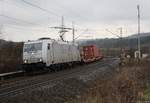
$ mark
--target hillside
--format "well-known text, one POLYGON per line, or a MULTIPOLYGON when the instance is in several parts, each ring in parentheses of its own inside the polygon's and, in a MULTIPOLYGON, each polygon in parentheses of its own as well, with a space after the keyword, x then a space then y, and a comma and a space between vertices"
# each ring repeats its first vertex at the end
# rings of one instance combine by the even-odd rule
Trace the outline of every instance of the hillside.
MULTIPOLYGON (((79 42, 80 45, 94 44, 98 46, 100 48, 121 48, 119 47, 128 48, 137 48, 137 36, 135 39, 135 35, 129 37, 128 38, 126 37, 121 40, 122 39, 116 39, 112 38, 108 39, 109 38, 103 39, 93 39, 85 41, 79 42)), ((145 47, 149 47, 150 45, 149 46, 150 42, 150 34, 148 33, 144 33, 146 34, 142 34, 145 36, 141 36, 141 44, 143 47, 147 46, 145 47)))
MULTIPOLYGON (((146 33, 142 33, 141 32, 140 37, 149 37, 150 36, 150 32, 146 33)), ((137 38, 138 34, 134 34, 128 37, 130 38, 131 39, 137 38)))

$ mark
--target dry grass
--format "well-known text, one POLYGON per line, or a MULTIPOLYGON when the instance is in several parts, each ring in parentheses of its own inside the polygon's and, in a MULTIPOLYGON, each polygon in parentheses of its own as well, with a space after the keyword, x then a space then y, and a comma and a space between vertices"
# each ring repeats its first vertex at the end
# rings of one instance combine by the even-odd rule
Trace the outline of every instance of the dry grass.
MULTIPOLYGON (((114 77, 109 80, 105 81, 100 81, 98 80, 96 81, 94 86, 87 90, 87 92, 82 95, 82 96, 68 103, 135 103, 139 100, 141 101, 144 99, 142 98, 144 95, 144 89, 146 88, 146 84, 150 81, 150 66, 149 61, 145 61, 145 60, 143 61, 138 63, 134 61, 134 62, 126 64, 125 66, 121 67, 121 69, 114 77)), ((147 91, 148 93, 146 94, 149 94, 149 89, 147 91)))

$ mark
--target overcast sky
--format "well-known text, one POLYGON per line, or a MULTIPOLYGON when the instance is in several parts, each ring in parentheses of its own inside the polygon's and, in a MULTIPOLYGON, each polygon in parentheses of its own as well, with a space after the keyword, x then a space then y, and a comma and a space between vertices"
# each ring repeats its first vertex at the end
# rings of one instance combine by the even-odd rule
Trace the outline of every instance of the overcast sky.
MULTIPOLYGON (((126 36, 137 33, 137 4, 140 4, 141 12, 141 32, 150 32, 150 12, 149 14, 150 6, 150 0, 0 0, 0 32, 2 37, 7 40, 19 41, 23 41, 36 39, 42 37, 49 37, 57 39, 59 37, 58 30, 53 29, 48 27, 58 26, 61 25, 61 16, 64 16, 65 22, 66 27, 71 27, 73 21, 77 30, 76 31, 76 36, 81 35, 78 39, 86 39, 84 38, 90 39, 112 37, 116 37, 105 30, 108 29, 114 33, 119 34, 119 29, 117 28, 123 27, 123 35, 126 36)), ((69 31, 65 36, 67 40, 71 40, 73 35, 69 31)))

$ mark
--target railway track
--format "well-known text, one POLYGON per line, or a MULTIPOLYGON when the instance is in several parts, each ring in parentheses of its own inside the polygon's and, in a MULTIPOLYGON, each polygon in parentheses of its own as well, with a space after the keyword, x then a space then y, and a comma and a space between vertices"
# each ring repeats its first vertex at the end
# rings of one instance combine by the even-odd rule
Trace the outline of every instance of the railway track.
POLYGON ((75 68, 75 69, 61 71, 56 73, 54 73, 43 75, 38 76, 30 78, 28 78, 24 80, 20 80, 15 82, 16 83, 11 82, 0 87, 0 100, 5 100, 5 99, 22 93, 27 90, 31 90, 48 84, 48 83, 59 80, 68 78, 72 77, 77 74, 84 73, 86 68, 86 70, 88 70, 94 67, 97 68, 95 67, 99 68, 102 67, 106 65, 109 65, 112 60, 111 60, 107 59, 109 60, 105 60, 102 62, 98 62, 86 65, 85 65, 81 67, 80 66, 75 68))
MULTIPOLYGON (((36 77, 40 78, 45 77, 47 75, 55 73, 56 74, 60 73, 58 72, 54 73, 56 72, 52 72, 52 73, 48 73, 43 75, 38 75, 34 76, 36 75, 30 76, 22 75, 21 77, 15 78, 12 77, 12 79, 5 80, 1 82, 2 84, 1 83, 0 88, 10 86, 8 85, 20 84, 21 81, 22 83, 28 81, 29 80, 33 80, 38 78, 36 77)), ((62 71, 71 71, 68 69, 64 70, 62 71)), ((76 66, 76 68, 80 67, 81 66, 76 66)), ((61 72, 61 71, 60 70, 60 72, 61 72)))

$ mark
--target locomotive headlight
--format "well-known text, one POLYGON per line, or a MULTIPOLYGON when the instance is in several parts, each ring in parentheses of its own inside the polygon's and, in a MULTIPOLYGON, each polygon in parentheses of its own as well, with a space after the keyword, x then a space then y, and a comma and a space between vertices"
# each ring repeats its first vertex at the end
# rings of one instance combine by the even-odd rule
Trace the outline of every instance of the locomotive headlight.
POLYGON ((42 62, 42 58, 40 58, 39 61, 42 62))
POLYGON ((24 63, 27 63, 27 60, 24 60, 24 63))

